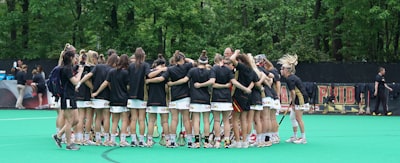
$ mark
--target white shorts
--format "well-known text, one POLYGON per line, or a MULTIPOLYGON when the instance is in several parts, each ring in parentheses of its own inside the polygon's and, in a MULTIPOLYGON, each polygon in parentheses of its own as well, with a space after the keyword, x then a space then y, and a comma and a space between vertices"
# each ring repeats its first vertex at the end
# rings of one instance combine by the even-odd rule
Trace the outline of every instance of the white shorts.
POLYGON ((126 106, 110 106, 110 112, 113 113, 119 113, 128 112, 129 111, 126 106))
POLYGON ((149 106, 146 108, 146 112, 149 113, 157 113, 164 114, 169 113, 168 107, 164 106, 149 106))
POLYGON ((77 104, 77 108, 92 108, 93 103, 91 102, 93 101, 78 101, 76 102, 77 104))
POLYGON ((295 105, 295 110, 298 110, 309 111, 310 107, 309 103, 305 103, 307 104, 299 105, 295 105))
POLYGON ((282 109, 281 108, 280 100, 278 99, 274 100, 273 101, 273 105, 272 103, 271 109, 278 110, 282 109))
MULTIPOLYGON (((61 103, 61 99, 60 97, 57 103, 55 100, 56 98, 53 96, 51 97, 50 108, 56 109, 60 109, 61 108, 60 101, 61 103)), ((70 100, 68 99, 66 99, 67 107, 67 108, 71 108, 70 104, 70 100)))
POLYGON ((185 110, 189 109, 190 105, 190 98, 188 97, 185 98, 173 101, 170 102, 168 106, 169 108, 181 110, 185 110))
POLYGON ((189 112, 210 112, 211 110, 211 106, 207 104, 190 104, 190 107, 189 112))
POLYGON ((263 105, 251 105, 250 108, 252 110, 262 111, 263 109, 263 105))
POLYGON ((266 97, 262 98, 262 103, 263 107, 272 107, 273 101, 274 100, 270 97, 266 97))
POLYGON ((146 109, 147 107, 147 102, 142 100, 136 99, 128 99, 127 107, 130 109, 146 109))
POLYGON ((108 100, 100 99, 92 99, 93 105, 91 106, 95 109, 108 109, 110 108, 109 103, 109 101, 108 100))
POLYGON ((233 110, 233 106, 232 103, 228 102, 211 102, 211 110, 216 111, 229 111, 233 110))

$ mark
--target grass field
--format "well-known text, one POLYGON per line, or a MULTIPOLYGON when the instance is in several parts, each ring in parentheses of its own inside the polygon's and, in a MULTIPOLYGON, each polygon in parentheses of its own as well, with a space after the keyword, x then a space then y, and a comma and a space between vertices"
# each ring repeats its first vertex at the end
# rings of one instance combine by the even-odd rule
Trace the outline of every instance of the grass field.
POLYGON ((400 146, 400 116, 385 117, 346 115, 304 115, 308 144, 302 145, 283 143, 292 134, 290 120, 286 117, 280 128, 281 143, 267 148, 229 149, 190 149, 183 147, 172 149, 166 148, 157 144, 152 148, 124 147, 82 146, 80 151, 65 151, 65 144, 62 149, 57 147, 51 137, 55 130, 56 111, 41 110, 0 110, 0 162, 67 162, 71 163, 84 162, 195 162, 254 162, 308 162, 379 162, 383 163, 392 162, 400 162, 398 157, 400 146))

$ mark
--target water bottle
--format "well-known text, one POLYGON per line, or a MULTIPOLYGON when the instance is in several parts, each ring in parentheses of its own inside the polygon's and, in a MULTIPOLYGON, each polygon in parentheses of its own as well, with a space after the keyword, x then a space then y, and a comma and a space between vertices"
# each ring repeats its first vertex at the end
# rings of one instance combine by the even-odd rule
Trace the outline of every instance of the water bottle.
POLYGON ((17 62, 15 60, 13 63, 13 67, 16 68, 17 66, 17 62))

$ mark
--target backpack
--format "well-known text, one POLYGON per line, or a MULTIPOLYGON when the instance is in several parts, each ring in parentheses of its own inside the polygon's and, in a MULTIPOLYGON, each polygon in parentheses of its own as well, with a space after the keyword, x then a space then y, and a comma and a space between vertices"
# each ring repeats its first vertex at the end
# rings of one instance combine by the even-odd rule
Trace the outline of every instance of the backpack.
POLYGON ((58 66, 57 66, 53 68, 53 69, 50 73, 49 78, 46 82, 49 92, 51 92, 56 99, 57 102, 59 98, 60 98, 64 91, 61 81, 61 73, 62 67, 58 66))

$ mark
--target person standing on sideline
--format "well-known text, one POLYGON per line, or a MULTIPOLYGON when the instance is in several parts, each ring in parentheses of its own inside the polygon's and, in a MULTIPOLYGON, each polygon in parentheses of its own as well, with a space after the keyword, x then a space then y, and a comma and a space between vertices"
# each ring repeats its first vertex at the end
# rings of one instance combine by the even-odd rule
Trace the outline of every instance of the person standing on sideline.
POLYGON ((18 95, 19 93, 15 107, 19 109, 25 109, 25 107, 23 105, 23 99, 25 91, 26 78, 26 74, 27 72, 28 66, 24 64, 25 65, 22 65, 20 70, 16 73, 17 87, 18 95))
POLYGON ((295 75, 295 67, 298 63, 298 59, 297 55, 290 55, 286 54, 278 60, 278 64, 282 64, 281 70, 281 74, 286 80, 287 86, 289 90, 290 94, 290 102, 289 109, 291 109, 290 118, 292 123, 293 131, 293 136, 285 141, 289 143, 301 144, 305 144, 307 143, 306 139, 304 123, 302 118, 303 110, 307 111, 309 108, 308 99, 309 99, 304 85, 300 78, 295 75), (301 137, 297 139, 297 128, 299 125, 301 132, 301 137))
POLYGON ((379 71, 375 78, 375 87, 374 96, 378 97, 377 98, 375 105, 375 109, 372 114, 373 115, 382 115, 380 112, 379 114, 379 106, 381 102, 382 104, 383 111, 383 115, 389 115, 388 116, 392 115, 392 112, 388 112, 387 102, 387 98, 385 92, 386 87, 389 91, 392 91, 392 87, 391 89, 386 83, 385 78, 385 68, 383 67, 379 67, 379 71))
POLYGON ((67 150, 79 150, 80 148, 71 141, 71 130, 78 122, 78 113, 76 101, 74 85, 76 85, 79 83, 83 70, 83 66, 79 66, 79 67, 76 73, 73 72, 73 60, 75 56, 75 53, 71 51, 66 51, 63 56, 62 67, 60 74, 61 80, 61 84, 63 85, 64 91, 61 96, 61 100, 60 104, 61 108, 64 112, 63 113, 65 121, 65 125, 63 127, 58 133, 53 135, 53 139, 55 140, 57 146, 61 148, 61 137, 63 133, 65 133, 67 146, 66 147, 67 150), (69 100, 71 108, 67 108, 67 100, 69 100))
POLYGON ((45 80, 41 73, 38 72, 37 69, 33 69, 32 71, 33 77, 31 85, 33 89, 33 90, 37 92, 38 99, 39 103, 37 108, 36 106, 36 109, 42 109, 44 108, 43 103, 43 96, 46 92, 46 87, 45 80))

